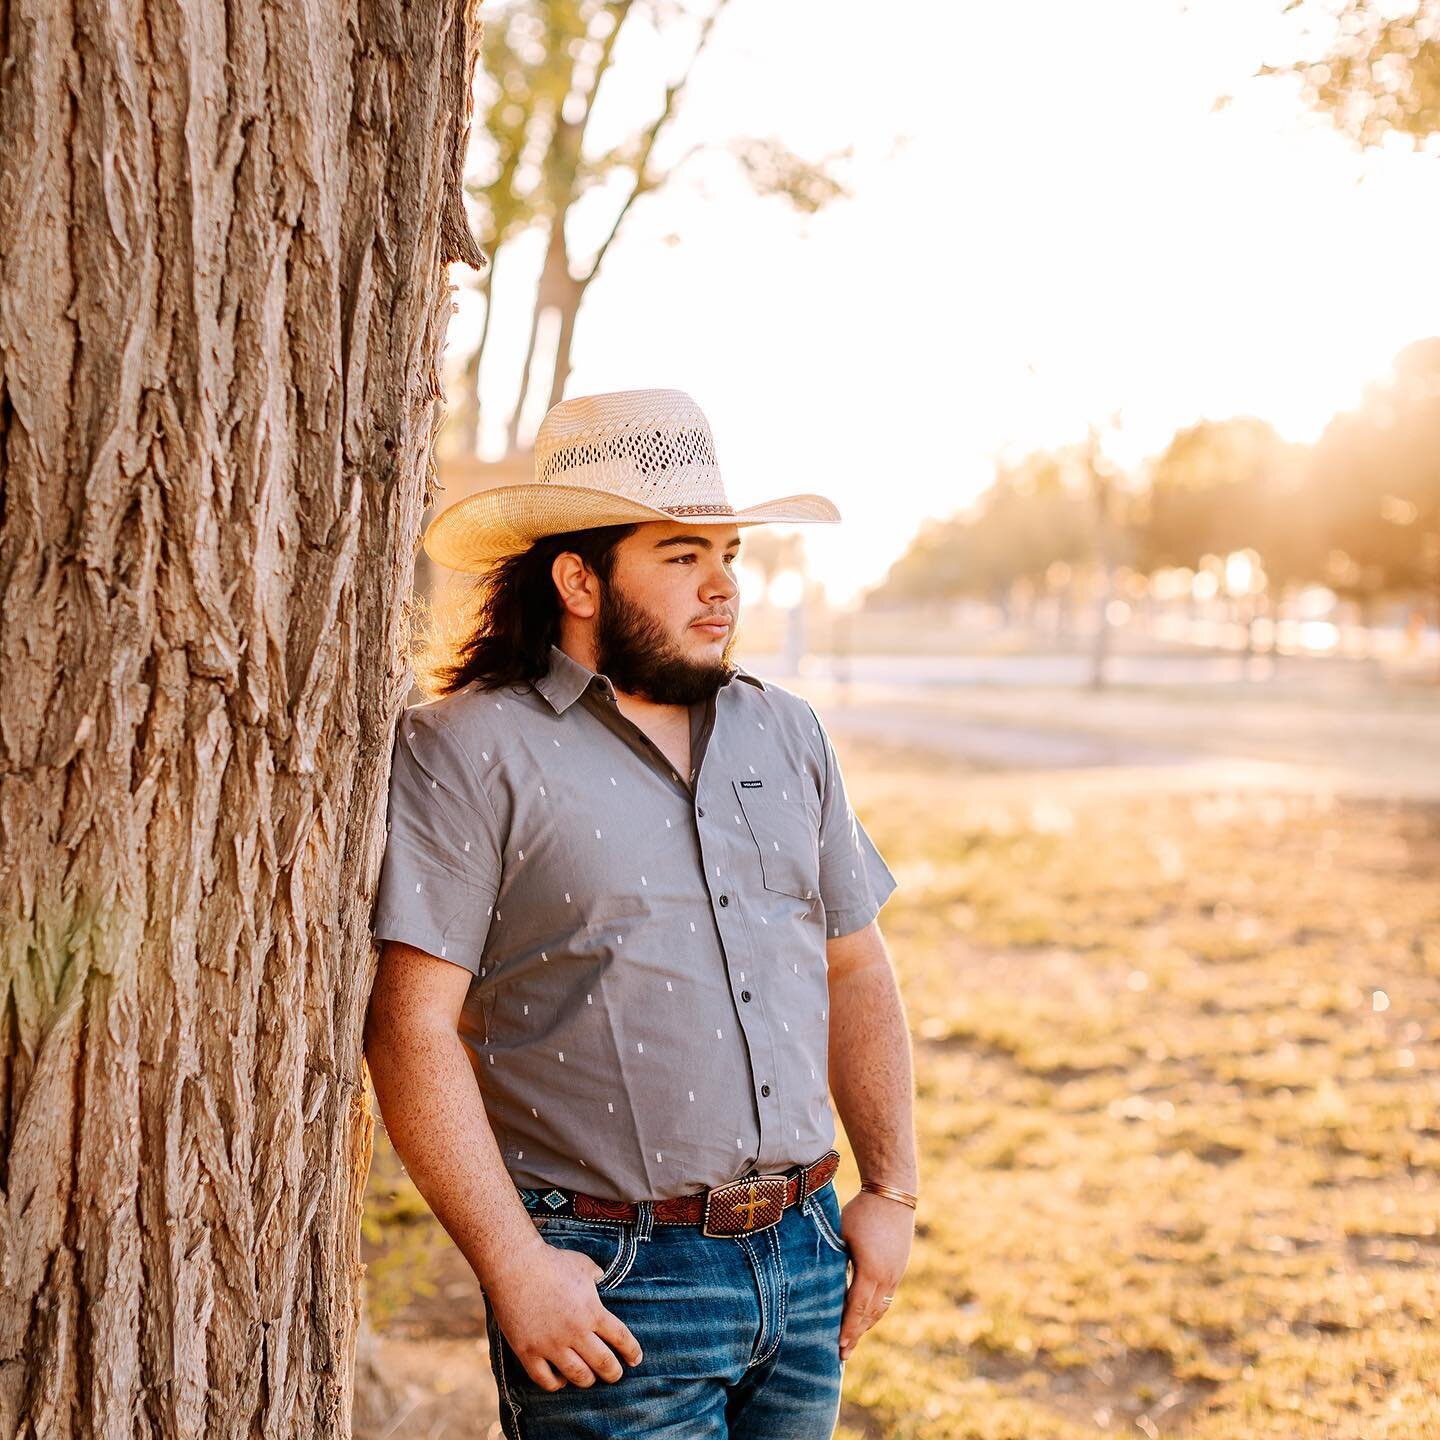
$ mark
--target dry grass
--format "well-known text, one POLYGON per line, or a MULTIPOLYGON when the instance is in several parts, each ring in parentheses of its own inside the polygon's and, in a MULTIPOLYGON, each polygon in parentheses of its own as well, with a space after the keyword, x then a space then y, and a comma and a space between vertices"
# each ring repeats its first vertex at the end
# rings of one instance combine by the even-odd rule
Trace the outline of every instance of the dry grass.
MULTIPOLYGON (((1090 1440, 1116 1434, 1235 1440, 1430 1440, 1440 1433, 1440 1003, 1440 815, 1437 811, 1288 796, 1126 796, 1011 806, 968 803, 965 773, 928 759, 847 746, 851 792, 902 884, 883 916, 915 1037, 923 1197, 913 1261, 892 1311, 848 1363, 841 1440, 1090 1440)), ((367 1221, 371 1313, 412 1337, 481 1312, 458 1295, 448 1241, 422 1211, 381 1142, 367 1221), (417 1274, 440 1290, 413 1296, 417 1274)), ((848 1155, 839 1190, 848 1198, 857 1177, 848 1155)))
POLYGON ((1118 1433, 1214 1440, 1429 1440, 1440 1432, 1440 1233, 1440 892, 1440 813, 1305 797, 1114 797, 1084 806, 967 807, 965 778, 895 754, 852 757, 858 802, 902 884, 883 917, 915 1034, 923 1193, 920 1236, 897 1305, 849 1362, 843 1435, 915 1440, 1068 1440, 1118 1433))

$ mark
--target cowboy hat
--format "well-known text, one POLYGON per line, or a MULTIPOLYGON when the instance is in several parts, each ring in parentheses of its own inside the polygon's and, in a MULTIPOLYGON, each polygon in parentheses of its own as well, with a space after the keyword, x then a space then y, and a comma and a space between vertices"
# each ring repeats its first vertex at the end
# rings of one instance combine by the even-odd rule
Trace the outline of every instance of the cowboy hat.
POLYGON ((481 573, 499 559, 521 552, 546 535, 614 524, 689 519, 700 523, 839 522, 840 512, 828 498, 811 493, 786 496, 736 510, 724 492, 709 424, 696 402, 681 390, 645 389, 578 397, 561 401, 545 416, 534 445, 535 481, 481 490, 447 507, 432 520, 422 540, 426 553, 439 564, 461 572, 481 573))

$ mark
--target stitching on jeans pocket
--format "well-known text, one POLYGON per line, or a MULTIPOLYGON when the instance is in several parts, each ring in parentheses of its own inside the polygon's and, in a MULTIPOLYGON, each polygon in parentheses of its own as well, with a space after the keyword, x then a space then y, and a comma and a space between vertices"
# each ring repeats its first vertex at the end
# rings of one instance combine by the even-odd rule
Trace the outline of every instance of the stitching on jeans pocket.
POLYGON ((501 1402, 501 1429, 506 1436, 521 1440, 520 1421, 520 1406, 512 1397, 508 1379, 504 1353, 506 1343, 498 1324, 487 1307, 492 1369, 494 1373, 501 1402))
POLYGON ((815 1221, 822 1237, 834 1250, 846 1255, 850 1253, 848 1245, 834 1228, 822 1205, 822 1194, 817 1192, 809 1208, 809 1212, 815 1221))
POLYGON ((553 1217, 540 1233, 545 1240, 556 1248, 577 1250, 604 1267, 604 1273, 595 1281, 597 1291, 607 1290, 617 1284, 627 1266, 628 1253, 634 1242, 632 1229, 621 1225, 595 1225, 593 1229, 587 1221, 575 1221, 572 1217, 553 1217), (582 1244, 572 1246, 560 1243, 567 1239, 591 1239, 603 1242, 598 1257, 582 1244), (608 1248, 614 1243, 613 1253, 608 1248))

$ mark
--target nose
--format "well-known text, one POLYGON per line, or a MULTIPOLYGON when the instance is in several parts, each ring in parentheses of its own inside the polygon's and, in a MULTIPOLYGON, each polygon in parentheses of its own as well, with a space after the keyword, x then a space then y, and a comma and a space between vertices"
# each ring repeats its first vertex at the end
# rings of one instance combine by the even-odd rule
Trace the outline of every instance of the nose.
POLYGON ((722 559, 717 559, 706 569, 705 582, 701 590, 701 596, 708 603, 733 599, 739 592, 739 585, 735 577, 728 569, 722 559))

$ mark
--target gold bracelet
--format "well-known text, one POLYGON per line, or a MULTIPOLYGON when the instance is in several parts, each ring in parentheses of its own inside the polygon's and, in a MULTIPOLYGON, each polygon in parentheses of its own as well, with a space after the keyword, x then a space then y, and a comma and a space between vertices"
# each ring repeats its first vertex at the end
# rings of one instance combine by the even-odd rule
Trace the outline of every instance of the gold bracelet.
POLYGON ((860 1189, 881 1195, 907 1205, 913 1209, 917 1208, 918 1197, 902 1190, 872 1181, 862 1181, 860 1189))

